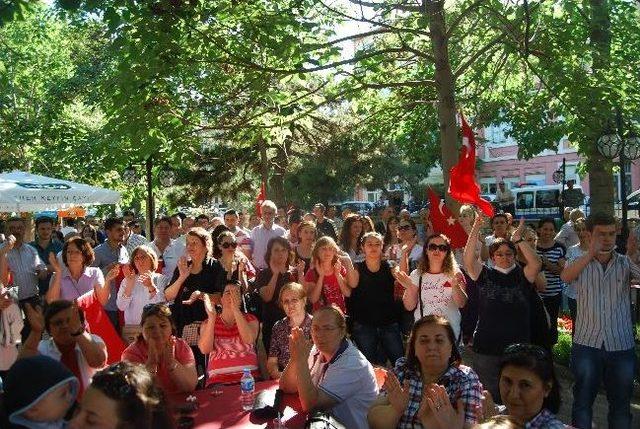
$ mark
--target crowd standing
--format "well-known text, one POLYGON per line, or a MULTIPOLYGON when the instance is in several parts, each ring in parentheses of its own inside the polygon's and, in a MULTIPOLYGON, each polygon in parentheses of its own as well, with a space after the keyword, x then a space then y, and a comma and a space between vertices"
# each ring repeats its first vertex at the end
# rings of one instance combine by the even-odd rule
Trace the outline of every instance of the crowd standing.
MULTIPOLYGON (((8 219, 0 252, 0 374, 3 383, 1 427, 53 428, 112 427, 173 428, 166 401, 174 395, 221 383, 235 383, 247 369, 258 379, 277 379, 283 391, 297 394, 305 412, 325 411, 348 428, 439 428, 500 427, 569 428, 555 417, 562 399, 550 352, 558 339, 557 320, 565 293, 573 322, 572 368, 574 379, 571 427, 591 429, 594 399, 603 380, 609 402, 609 428, 632 428, 630 407, 636 363, 630 296, 631 279, 640 279, 638 233, 631 233, 624 255, 616 252, 616 220, 610 216, 593 212, 587 219, 579 209, 566 210, 567 222, 557 231, 554 219, 544 217, 533 228, 501 211, 489 219, 469 205, 461 207, 458 219, 468 236, 466 246, 455 249, 443 231, 434 230, 428 208, 419 212, 419 226, 407 210, 384 207, 376 224, 367 216, 345 210, 339 220, 334 209, 316 203, 309 214, 297 209, 286 211, 268 200, 261 203, 261 216, 249 220, 232 208, 219 217, 175 215, 154 220, 153 240, 145 238, 133 211, 101 222, 94 218, 57 228, 53 218, 35 219, 35 241, 25 242, 27 223, 18 217, 8 219), (127 348, 116 351, 97 334, 106 328, 122 338, 127 348), (88 299, 104 318, 85 317, 84 304, 88 299), (473 365, 464 365, 460 351, 464 346, 474 350, 473 365)), ((501 186, 500 204, 508 209, 514 198, 501 186)))

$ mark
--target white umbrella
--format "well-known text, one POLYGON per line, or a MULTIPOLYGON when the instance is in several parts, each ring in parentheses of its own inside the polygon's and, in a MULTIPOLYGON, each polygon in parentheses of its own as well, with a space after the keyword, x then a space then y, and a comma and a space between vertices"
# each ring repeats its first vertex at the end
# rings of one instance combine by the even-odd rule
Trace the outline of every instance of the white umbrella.
POLYGON ((115 191, 69 181, 41 176, 19 171, 0 174, 0 212, 37 211, 51 209, 62 209, 80 205, 105 204, 116 204, 120 199, 120 194, 115 191))

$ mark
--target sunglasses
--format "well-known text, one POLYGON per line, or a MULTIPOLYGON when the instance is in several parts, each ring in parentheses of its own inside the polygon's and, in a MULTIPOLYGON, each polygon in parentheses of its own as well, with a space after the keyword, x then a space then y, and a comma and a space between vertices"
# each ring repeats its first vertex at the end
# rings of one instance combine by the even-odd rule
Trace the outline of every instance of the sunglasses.
POLYGON ((429 251, 434 251, 438 250, 442 252, 448 252, 450 249, 449 245, 444 244, 440 244, 430 243, 427 247, 429 251))
POLYGON ((403 231, 407 230, 411 230, 412 229, 411 225, 401 225, 396 228, 399 230, 403 230, 403 231))
POLYGON ((517 344, 512 344, 505 348, 504 353, 505 356, 522 355, 529 355, 541 360, 549 359, 549 355, 547 351, 541 347, 533 344, 515 343, 517 344))
POLYGON ((234 249, 238 247, 236 246, 239 245, 235 242, 223 242, 225 243, 221 243, 221 247, 225 249, 232 248, 234 249))

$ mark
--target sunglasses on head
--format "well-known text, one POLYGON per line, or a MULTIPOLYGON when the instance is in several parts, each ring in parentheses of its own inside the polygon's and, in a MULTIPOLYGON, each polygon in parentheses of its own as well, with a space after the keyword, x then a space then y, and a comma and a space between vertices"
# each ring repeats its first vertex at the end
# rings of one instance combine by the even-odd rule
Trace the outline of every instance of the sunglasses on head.
POLYGON ((450 249, 449 245, 445 244, 440 244, 430 243, 427 247, 428 250, 430 251, 434 251, 438 250, 442 252, 446 252, 450 249))
POLYGON ((234 249, 237 248, 237 243, 235 242, 223 242, 225 243, 221 243, 221 247, 225 249, 232 248, 234 249))

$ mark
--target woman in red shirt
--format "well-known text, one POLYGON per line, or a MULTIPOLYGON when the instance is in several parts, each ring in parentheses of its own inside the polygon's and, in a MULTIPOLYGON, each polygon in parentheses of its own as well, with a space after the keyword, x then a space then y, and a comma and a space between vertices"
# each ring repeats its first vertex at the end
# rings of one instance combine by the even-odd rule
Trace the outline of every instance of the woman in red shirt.
POLYGON ((176 328, 171 316, 171 312, 167 304, 150 304, 144 307, 141 318, 142 334, 122 353, 122 359, 131 362, 144 364, 150 372, 156 376, 160 386, 166 393, 191 392, 195 390, 197 382, 197 374, 193 352, 187 343, 182 339, 175 336, 176 328))
POLYGON ((312 265, 305 277, 305 284, 310 301, 313 305, 314 312, 317 309, 327 305, 335 304, 346 314, 345 297, 351 296, 351 288, 348 286, 346 278, 347 273, 345 265, 350 266, 350 262, 341 263, 342 258, 349 259, 348 255, 339 257, 340 252, 338 246, 332 238, 325 236, 317 240, 312 253, 312 265))
POLYGON ((222 312, 218 314, 208 295, 204 298, 208 319, 202 324, 198 346, 203 354, 209 354, 207 370, 207 385, 214 383, 220 383, 239 382, 245 368, 249 368, 255 377, 260 377, 256 347, 259 325, 258 320, 251 314, 245 314, 241 312, 241 303, 240 288, 238 284, 228 283, 225 287, 222 297, 222 312))

